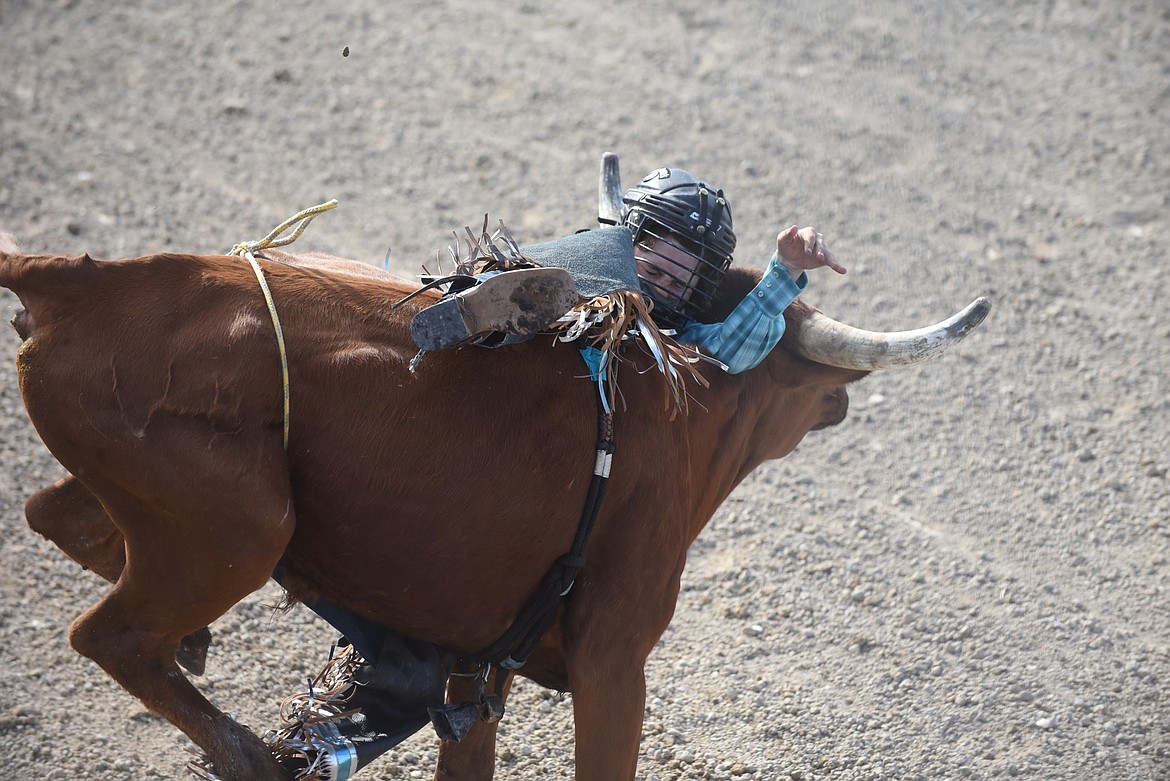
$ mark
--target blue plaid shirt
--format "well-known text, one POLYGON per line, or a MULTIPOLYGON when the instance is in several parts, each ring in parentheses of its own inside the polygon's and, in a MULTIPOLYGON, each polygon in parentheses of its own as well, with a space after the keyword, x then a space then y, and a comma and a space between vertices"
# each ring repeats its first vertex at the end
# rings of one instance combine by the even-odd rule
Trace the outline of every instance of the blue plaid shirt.
POLYGON ((729 373, 734 374, 749 370, 761 363, 780 340, 785 331, 784 311, 807 286, 807 274, 803 273, 795 281, 774 255, 761 281, 730 314, 723 322, 710 324, 692 322, 680 329, 676 336, 677 341, 697 347, 705 354, 725 365, 729 373))

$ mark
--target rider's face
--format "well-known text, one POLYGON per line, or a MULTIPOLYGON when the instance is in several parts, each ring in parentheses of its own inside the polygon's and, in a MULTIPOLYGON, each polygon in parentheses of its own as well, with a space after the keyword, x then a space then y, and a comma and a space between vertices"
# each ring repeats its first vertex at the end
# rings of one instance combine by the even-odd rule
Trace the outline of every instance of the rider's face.
POLYGON ((666 297, 681 297, 682 301, 689 299, 693 289, 689 284, 700 260, 672 243, 652 239, 648 239, 635 245, 635 255, 638 275, 657 287, 666 297))

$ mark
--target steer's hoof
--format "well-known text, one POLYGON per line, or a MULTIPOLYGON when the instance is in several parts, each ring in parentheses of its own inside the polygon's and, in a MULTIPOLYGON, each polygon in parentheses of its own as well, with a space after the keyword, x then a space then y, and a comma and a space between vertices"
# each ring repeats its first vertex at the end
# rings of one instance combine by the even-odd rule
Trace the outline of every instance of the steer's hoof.
POLYGON ((175 659, 178 664, 194 676, 202 676, 205 671, 207 655, 212 638, 210 630, 206 627, 182 638, 175 654, 175 659))

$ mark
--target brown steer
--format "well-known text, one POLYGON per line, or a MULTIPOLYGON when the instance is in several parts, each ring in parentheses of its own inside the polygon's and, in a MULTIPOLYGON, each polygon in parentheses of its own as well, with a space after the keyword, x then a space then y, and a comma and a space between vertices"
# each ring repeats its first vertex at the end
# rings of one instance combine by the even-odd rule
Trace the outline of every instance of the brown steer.
MULTIPOLYGON (((355 264, 268 251, 260 259, 283 324, 291 382, 291 437, 283 448, 281 368, 272 323, 253 272, 240 257, 165 254, 125 260, 22 255, 0 236, 0 284, 15 291, 25 307, 14 323, 23 340, 17 362, 24 403, 46 446, 73 476, 29 501, 29 522, 81 563, 115 582, 109 593, 71 625, 70 644, 206 751, 222 779, 285 779, 262 742, 207 701, 179 670, 174 658, 182 637, 202 629, 266 581, 281 558, 296 588, 322 596, 406 634, 463 654, 485 647, 507 629, 552 562, 569 548, 591 476, 595 449, 596 391, 575 348, 541 339, 495 351, 472 348, 433 354, 412 374, 410 318, 430 297, 390 310, 414 286, 355 264)), ((981 300, 937 328, 891 336, 858 332, 835 323, 799 301, 788 310, 789 334, 760 367, 736 376, 702 364, 709 388, 690 385, 690 411, 675 418, 663 407, 663 379, 635 346, 621 372, 612 478, 580 574, 556 622, 520 673, 540 683, 573 693, 578 780, 634 779, 645 698, 644 662, 672 617, 688 547, 732 489, 761 462, 789 454, 809 431, 840 423, 847 413, 846 385, 876 368, 921 361, 959 338, 987 313, 981 300)), ((462 744, 443 744, 436 778, 489 779, 493 772, 495 725, 479 724, 462 744)), ((759 280, 759 271, 735 270, 727 277, 711 319, 720 319, 759 280)))

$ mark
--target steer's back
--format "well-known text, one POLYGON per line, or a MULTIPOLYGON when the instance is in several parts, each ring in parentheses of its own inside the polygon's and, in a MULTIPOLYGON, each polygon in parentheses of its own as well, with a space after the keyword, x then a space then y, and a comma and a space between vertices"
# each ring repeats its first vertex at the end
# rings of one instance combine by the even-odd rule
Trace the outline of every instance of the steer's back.
POLYGON ((249 269, 231 269, 228 258, 164 255, 129 260, 97 261, 88 257, 6 256, 0 257, 0 284, 15 291, 25 308, 14 323, 25 341, 17 358, 22 391, 34 423, 41 427, 49 415, 75 420, 83 417, 92 435, 106 441, 145 437, 149 426, 168 414, 201 421, 214 431, 227 432, 273 418, 271 403, 280 393, 266 382, 278 357, 265 358, 274 338, 253 325, 264 313, 263 305, 244 300, 241 283, 249 269), (41 404, 57 405, 40 413, 41 404))

